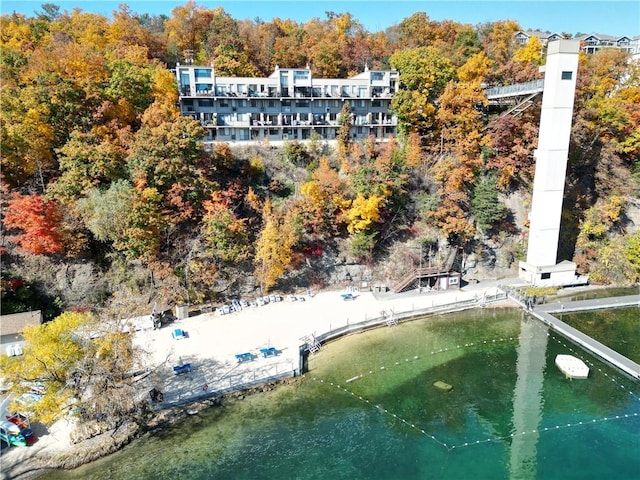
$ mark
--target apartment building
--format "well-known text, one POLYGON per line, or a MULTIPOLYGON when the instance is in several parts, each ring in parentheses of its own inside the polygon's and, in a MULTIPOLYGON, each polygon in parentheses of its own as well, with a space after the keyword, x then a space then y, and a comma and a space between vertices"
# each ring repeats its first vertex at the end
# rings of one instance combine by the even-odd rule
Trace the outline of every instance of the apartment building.
POLYGON ((588 54, 592 54, 603 48, 616 48, 634 54, 640 53, 638 49, 638 37, 633 38, 628 36, 617 37, 606 35, 588 34, 590 35, 582 35, 575 38, 581 41, 582 50, 588 54))
MULTIPOLYGON (((587 54, 592 54, 603 48, 617 48, 632 54, 634 56, 640 55, 640 36, 633 37, 625 36, 616 37, 616 36, 593 34, 576 36, 575 39, 581 41, 581 50, 587 54)), ((539 38, 545 47, 551 41, 562 39, 562 35, 558 33, 543 32, 538 30, 529 30, 525 31, 519 31, 514 34, 514 43, 521 45, 525 45, 531 37, 535 37, 539 38)))
POLYGON ((520 45, 524 45, 528 42, 531 37, 536 37, 540 39, 544 47, 551 41, 563 39, 562 35, 558 33, 543 32, 538 30, 528 30, 526 31, 519 31, 514 34, 514 41, 520 45))
POLYGON ((379 141, 397 133, 397 118, 389 112, 391 100, 397 88, 399 72, 389 70, 369 70, 366 66, 363 72, 347 79, 328 79, 314 78, 310 68, 281 68, 277 66, 272 74, 265 78, 243 77, 217 77, 213 67, 177 64, 176 69, 181 114, 200 121, 207 131, 206 141, 220 141, 229 142, 252 141, 307 140, 315 132, 324 140, 335 140, 340 127, 338 117, 345 102, 349 102, 352 113, 351 135, 355 140, 368 138, 372 133, 379 141))

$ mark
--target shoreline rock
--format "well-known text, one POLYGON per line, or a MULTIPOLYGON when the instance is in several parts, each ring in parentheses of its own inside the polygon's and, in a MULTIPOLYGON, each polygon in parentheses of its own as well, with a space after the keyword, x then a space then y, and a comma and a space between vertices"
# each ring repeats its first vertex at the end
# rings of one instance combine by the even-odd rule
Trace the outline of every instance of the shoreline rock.
POLYGON ((298 383, 302 377, 291 377, 243 390, 205 399, 200 399, 178 406, 171 406, 157 411, 142 425, 132 422, 127 422, 115 430, 111 429, 71 445, 62 451, 47 452, 43 451, 39 452, 37 456, 31 459, 28 467, 22 469, 20 464, 15 465, 6 473, 3 468, 2 478, 21 480, 31 480, 53 470, 71 470, 103 458, 120 450, 133 441, 147 434, 151 434, 173 424, 188 415, 187 410, 194 409, 199 412, 206 409, 221 406, 225 401, 234 400, 242 400, 249 396, 271 391, 281 385, 287 385, 298 383))

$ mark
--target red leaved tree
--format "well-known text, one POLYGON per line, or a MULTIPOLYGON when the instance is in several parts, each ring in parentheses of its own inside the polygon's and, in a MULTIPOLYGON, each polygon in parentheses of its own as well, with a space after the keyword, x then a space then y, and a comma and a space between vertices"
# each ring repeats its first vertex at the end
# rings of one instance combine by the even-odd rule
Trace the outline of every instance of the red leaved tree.
POLYGON ((23 195, 19 193, 13 193, 10 197, 7 207, 4 213, 3 223, 7 230, 19 230, 23 232, 8 237, 8 240, 16 243, 22 251, 33 254, 50 254, 60 252, 64 250, 60 228, 61 214, 57 204, 53 201, 47 201, 39 194, 23 195))

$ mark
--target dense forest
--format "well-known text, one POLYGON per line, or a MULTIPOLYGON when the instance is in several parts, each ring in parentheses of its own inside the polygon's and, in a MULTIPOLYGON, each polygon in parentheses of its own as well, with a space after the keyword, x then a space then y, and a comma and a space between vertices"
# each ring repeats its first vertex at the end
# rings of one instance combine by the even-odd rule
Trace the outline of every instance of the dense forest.
MULTIPOLYGON (((531 194, 540 105, 534 105, 518 116, 497 114, 488 109, 483 87, 540 79, 545 49, 535 36, 524 46, 514 44, 512 35, 522 28, 511 20, 475 25, 433 21, 422 11, 383 31, 369 32, 348 13, 334 13, 302 23, 286 19, 237 21, 221 8, 209 9, 190 1, 165 16, 136 15, 124 4, 110 18, 78 9, 68 12, 48 3, 32 16, 5 13, 0 19, 0 116, 2 212, 2 314, 40 308, 49 319, 67 310, 90 310, 127 296, 142 314, 155 302, 165 308, 177 303, 200 304, 277 289, 318 288, 348 278, 392 284, 421 260, 435 261, 443 247, 457 248, 464 258, 509 270, 526 252, 526 217, 518 221, 515 205, 526 211, 531 194), (267 76, 276 68, 310 66, 317 77, 341 78, 361 72, 363 68, 399 70, 401 87, 391 106, 401 125, 399 137, 382 142, 353 142, 349 137, 348 111, 343 116, 341 136, 330 146, 316 137, 305 143, 287 142, 282 146, 203 145, 204 128, 195 120, 179 116, 174 68, 187 52, 197 64, 214 64, 218 75, 267 76)), ((615 48, 580 57, 561 238, 562 253, 595 283, 630 283, 640 278, 640 232, 632 220, 640 190, 640 65, 615 48)))

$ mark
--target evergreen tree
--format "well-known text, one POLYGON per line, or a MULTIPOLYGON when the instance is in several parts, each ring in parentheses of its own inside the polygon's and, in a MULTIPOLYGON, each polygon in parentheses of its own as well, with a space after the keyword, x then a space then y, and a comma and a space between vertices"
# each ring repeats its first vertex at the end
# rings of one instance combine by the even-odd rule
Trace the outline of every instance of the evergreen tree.
POLYGON ((491 176, 484 176, 479 180, 474 189, 471 201, 471 212, 479 228, 484 231, 488 231, 499 221, 504 218, 506 212, 506 208, 500 201, 498 197, 497 183, 495 177, 491 176))

